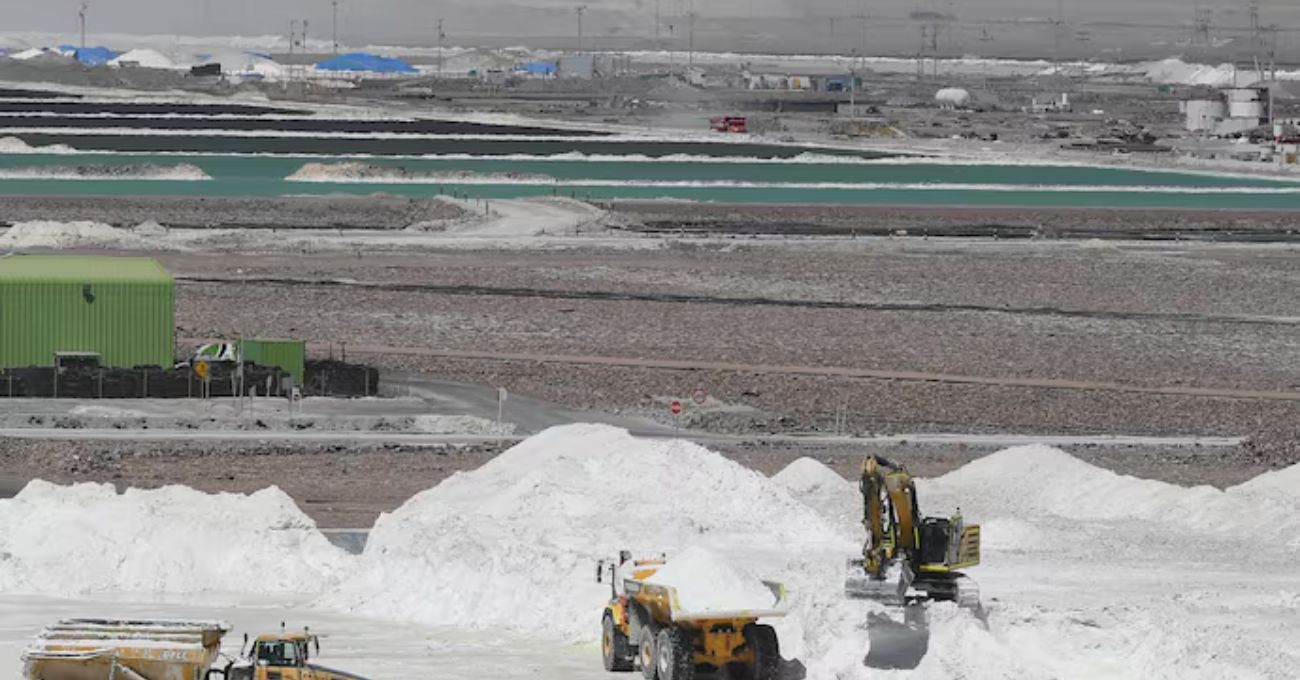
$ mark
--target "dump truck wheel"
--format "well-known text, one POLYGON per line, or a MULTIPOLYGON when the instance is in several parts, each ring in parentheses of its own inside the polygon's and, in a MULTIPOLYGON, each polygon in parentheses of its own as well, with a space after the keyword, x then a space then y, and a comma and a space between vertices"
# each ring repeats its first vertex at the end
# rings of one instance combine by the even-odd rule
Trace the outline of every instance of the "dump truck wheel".
POLYGON ((657 680, 656 647, 655 635, 652 628, 648 626, 641 626, 637 644, 638 650, 638 659, 645 680, 657 680))
POLYGON ((659 680, 693 680, 695 675, 694 646, 689 632, 684 629, 671 626, 659 631, 656 647, 656 662, 659 680))
POLYGON ((743 633, 747 646, 753 651, 754 661, 748 668, 749 672, 745 680, 776 680, 779 673, 781 659, 778 639, 775 631, 771 626, 758 624, 752 624, 745 626, 743 633))
POLYGON ((603 618, 602 631, 602 650, 604 667, 607 672, 625 672, 633 670, 632 655, 628 638, 617 628, 611 615, 607 613, 603 618))

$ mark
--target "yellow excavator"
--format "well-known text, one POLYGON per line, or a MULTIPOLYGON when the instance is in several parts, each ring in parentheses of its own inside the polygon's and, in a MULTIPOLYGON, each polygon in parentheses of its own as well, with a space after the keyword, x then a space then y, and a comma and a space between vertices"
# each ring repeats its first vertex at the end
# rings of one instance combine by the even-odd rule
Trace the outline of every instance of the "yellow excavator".
POLYGON ((952 517, 924 517, 920 511, 914 480, 904 467, 877 456, 868 456, 863 460, 859 485, 863 500, 863 524, 867 532, 862 559, 851 560, 845 586, 846 595, 852 598, 871 599, 894 604, 913 604, 925 601, 953 601, 962 607, 979 608, 978 587, 960 571, 980 563, 980 526, 963 522, 960 510, 952 517))

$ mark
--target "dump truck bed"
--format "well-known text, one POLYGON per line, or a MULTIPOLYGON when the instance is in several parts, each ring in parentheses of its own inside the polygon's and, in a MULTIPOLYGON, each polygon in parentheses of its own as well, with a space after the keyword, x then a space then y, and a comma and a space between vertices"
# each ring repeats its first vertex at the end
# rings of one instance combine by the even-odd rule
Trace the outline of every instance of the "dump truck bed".
POLYGON ((81 619, 65 619, 46 627, 22 654, 25 680, 200 680, 218 657, 222 638, 232 627, 221 621, 81 619))
POLYGON ((764 581, 771 595, 770 601, 755 602, 753 607, 720 609, 694 610, 684 608, 675 587, 670 586, 630 580, 625 583, 628 594, 644 604, 657 614, 656 618, 677 622, 681 622, 753 619, 785 616, 789 609, 788 599, 783 583, 764 581))

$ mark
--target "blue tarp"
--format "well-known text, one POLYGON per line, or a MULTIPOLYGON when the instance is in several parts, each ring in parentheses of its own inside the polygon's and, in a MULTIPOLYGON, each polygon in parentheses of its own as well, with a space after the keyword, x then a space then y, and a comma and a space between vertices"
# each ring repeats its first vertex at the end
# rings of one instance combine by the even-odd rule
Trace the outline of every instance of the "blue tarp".
POLYGON ((408 63, 400 59, 380 57, 376 55, 358 52, 345 54, 318 63, 314 66, 319 70, 336 71, 354 71, 388 73, 414 73, 418 71, 408 63))
POLYGON ((555 75, 558 69, 557 64, 553 62, 534 61, 523 64, 517 69, 530 75, 555 75))
POLYGON ((110 49, 102 47, 89 47, 87 48, 77 48, 73 51, 73 55, 76 60, 84 65, 93 66, 98 66, 103 65, 120 55, 120 53, 110 49))

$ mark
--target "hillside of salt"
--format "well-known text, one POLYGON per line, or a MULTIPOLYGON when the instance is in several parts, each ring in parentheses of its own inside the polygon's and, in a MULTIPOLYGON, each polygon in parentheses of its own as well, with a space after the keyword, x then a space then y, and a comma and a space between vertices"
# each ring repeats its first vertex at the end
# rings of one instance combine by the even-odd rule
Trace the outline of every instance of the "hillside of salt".
MULTIPOLYGON (((359 573, 321 603, 368 615, 475 628, 503 627, 574 639, 593 640, 609 589, 594 580, 596 562, 627 549, 638 555, 673 554, 697 544, 728 558, 743 554, 761 573, 764 558, 813 551, 851 551, 854 547, 816 513, 763 476, 689 442, 640 440, 619 429, 595 424, 553 428, 524 441, 477 470, 456 475, 379 519, 368 543, 359 573)), ((770 570, 762 577, 780 580, 770 570)))
POLYGON ((208 494, 178 486, 149 490, 131 489, 120 495, 109 484, 81 484, 65 487, 34 480, 12 499, 0 500, 0 592, 51 595, 65 597, 95 594, 188 595, 201 593, 276 594, 315 594, 340 578, 351 564, 348 556, 333 546, 286 494, 274 487, 251 494, 208 494))

